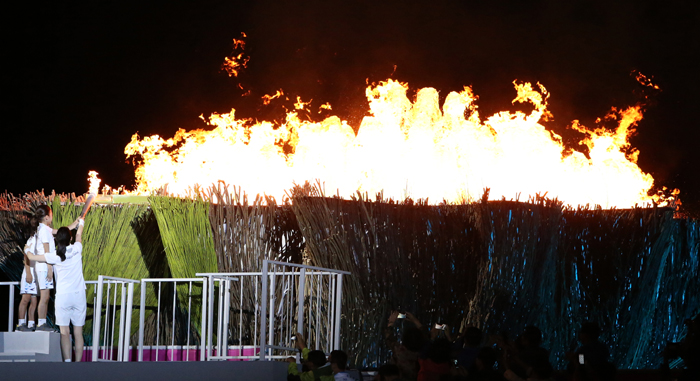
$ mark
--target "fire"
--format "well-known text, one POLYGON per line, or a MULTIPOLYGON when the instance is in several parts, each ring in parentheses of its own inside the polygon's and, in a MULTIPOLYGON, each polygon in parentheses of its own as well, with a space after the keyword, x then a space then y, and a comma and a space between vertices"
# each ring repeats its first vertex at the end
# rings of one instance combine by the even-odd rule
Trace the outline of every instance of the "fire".
MULTIPOLYGON (((650 204, 655 197, 647 195, 653 184, 652 176, 641 171, 636 163, 639 152, 629 147, 629 138, 643 114, 640 106, 611 111, 607 118, 617 119, 618 127, 612 131, 603 128, 589 129, 574 121, 572 127, 586 136, 580 143, 588 148, 588 157, 582 152, 565 148, 560 136, 547 130, 540 122, 552 116, 547 109, 548 92, 539 83, 537 89, 529 83, 515 83, 517 95, 513 102, 529 103, 535 109, 529 113, 503 111, 484 119, 479 116, 471 88, 449 93, 441 107, 437 89, 425 88, 419 90, 413 102, 407 96, 408 85, 393 79, 366 88, 371 116, 365 116, 356 134, 347 123, 336 116, 330 116, 321 122, 301 121, 296 111, 289 112, 284 123, 277 127, 266 121, 255 123, 235 118, 235 112, 210 115, 208 122, 214 129, 186 131, 181 129, 169 140, 156 135, 141 138, 135 133, 124 152, 140 162, 136 169, 137 193, 148 193, 166 186, 171 194, 184 194, 195 184, 207 185, 221 181, 241 186, 248 194, 266 194, 281 199, 292 185, 321 179, 328 193, 349 197, 358 191, 372 195, 379 192, 396 199, 427 198, 432 202, 457 202, 478 200, 488 186, 491 199, 508 199, 546 194, 570 205, 599 205, 605 208, 650 204)), ((299 106, 307 106, 298 98, 299 106)))
POLYGON ((99 188, 101 181, 102 180, 97 177, 98 173, 99 172, 93 171, 89 171, 88 174, 89 189, 88 194, 96 194, 99 192, 99 188))
MULTIPOLYGON (((233 51, 230 57, 225 57, 221 69, 227 72, 230 77, 237 77, 240 72, 243 68, 246 68, 250 58, 244 55, 243 51, 245 47, 245 42, 243 39, 233 39, 233 51)), ((246 38, 247 37, 245 33, 242 33, 242 38, 246 38)))

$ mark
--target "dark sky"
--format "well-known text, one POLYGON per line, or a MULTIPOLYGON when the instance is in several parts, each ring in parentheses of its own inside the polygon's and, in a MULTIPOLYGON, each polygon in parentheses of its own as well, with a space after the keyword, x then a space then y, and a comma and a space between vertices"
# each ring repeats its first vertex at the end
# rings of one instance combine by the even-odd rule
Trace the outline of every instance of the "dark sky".
POLYGON ((167 1, 117 2, 95 1, 73 4, 21 2, 3 11, 2 126, 0 188, 16 194, 38 189, 85 192, 87 171, 94 168, 108 185, 133 185, 133 168, 122 153, 132 134, 172 136, 178 128, 204 128, 198 116, 237 108, 237 115, 262 119, 280 118, 280 107, 262 106, 259 97, 282 87, 286 93, 314 99, 315 106, 330 101, 334 112, 356 127, 367 110, 364 83, 392 78, 408 82, 412 89, 428 86, 437 88, 442 96, 470 84, 478 96, 482 117, 503 109, 515 109, 509 102, 514 98, 513 79, 543 83, 551 93, 550 108, 556 118, 545 125, 574 145, 578 137, 565 128, 575 118, 590 127, 612 107, 632 106, 642 98, 643 88, 629 75, 634 69, 652 77, 663 91, 653 96, 632 144, 640 150, 639 166, 653 175, 658 184, 681 188, 681 198, 691 207, 700 199, 698 110, 697 89, 700 84, 700 12, 695 2, 653 1, 393 1, 323 1, 167 1), (251 58, 248 69, 236 79, 219 70, 224 57, 231 52, 231 40, 247 33, 247 52, 251 58), (243 98, 238 82, 253 93, 243 98))

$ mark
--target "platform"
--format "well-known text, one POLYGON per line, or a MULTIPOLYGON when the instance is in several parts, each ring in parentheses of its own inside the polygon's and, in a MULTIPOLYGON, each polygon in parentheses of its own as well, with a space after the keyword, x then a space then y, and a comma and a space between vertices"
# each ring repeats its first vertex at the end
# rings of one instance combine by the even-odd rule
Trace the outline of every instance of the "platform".
POLYGON ((61 362, 62 358, 60 344, 60 334, 52 332, 0 332, 0 362, 61 362))
POLYGON ((21 380, 26 379, 27 375, 48 375, 44 378, 53 381, 75 381, 77 374, 83 380, 117 381, 128 380, 145 380, 149 381, 160 380, 176 381, 183 380, 229 381, 242 380, 248 381, 253 380, 286 381, 287 377, 287 363, 275 361, 257 361, 235 362, 229 361, 211 362, 124 362, 48 363, 0 363, 0 372, 2 379, 13 380, 21 380))

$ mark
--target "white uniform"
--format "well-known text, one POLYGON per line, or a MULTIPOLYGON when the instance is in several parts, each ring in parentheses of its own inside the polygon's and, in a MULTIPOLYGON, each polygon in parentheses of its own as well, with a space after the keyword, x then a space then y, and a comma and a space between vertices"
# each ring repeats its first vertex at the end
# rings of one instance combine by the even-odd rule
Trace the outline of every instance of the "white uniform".
MULTIPOLYGON (((23 268, 21 279, 21 283, 20 294, 24 294, 37 295, 38 286, 36 273, 35 269, 36 261, 30 261, 30 269, 32 276, 33 281, 29 284, 26 280, 26 268, 23 268)), ((36 234, 29 238, 25 246, 24 253, 30 253, 35 254, 35 244, 37 240, 36 234)))
MULTIPOLYGON (((47 225, 40 223, 37 231, 38 239, 36 245, 36 255, 44 255, 46 254, 43 243, 49 243, 49 252, 55 252, 55 243, 52 232, 52 229, 47 225)), ((48 281, 48 267, 46 263, 38 262, 35 267, 36 276, 38 283, 39 289, 54 289, 54 281, 48 281)))
POLYGON ((66 260, 61 262, 61 258, 54 252, 45 254, 46 262, 54 266, 56 282, 56 291, 55 306, 56 324, 59 326, 68 326, 71 322, 75 326, 84 326, 86 314, 86 296, 85 291, 86 287, 82 270, 82 245, 79 241, 66 248, 66 260))

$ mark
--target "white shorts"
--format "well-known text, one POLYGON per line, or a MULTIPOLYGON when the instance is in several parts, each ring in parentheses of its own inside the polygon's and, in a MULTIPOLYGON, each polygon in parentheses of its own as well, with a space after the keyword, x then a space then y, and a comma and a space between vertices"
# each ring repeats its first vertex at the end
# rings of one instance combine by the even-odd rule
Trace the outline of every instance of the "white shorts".
POLYGON ((69 326, 71 322, 75 326, 84 326, 86 317, 87 304, 86 301, 86 295, 84 291, 77 291, 79 292, 57 294, 55 298, 55 309, 56 325, 61 326, 69 326))
POLYGON ((33 280, 31 283, 27 283, 26 278, 26 272, 24 269, 21 276, 21 281, 20 294, 29 294, 35 296, 37 295, 38 286, 37 283, 36 276, 33 276, 33 280))
POLYGON ((40 290, 47 290, 54 289, 54 283, 52 279, 52 281, 48 281, 47 276, 48 278, 48 271, 37 271, 39 270, 35 271, 36 277, 38 284, 40 290))

